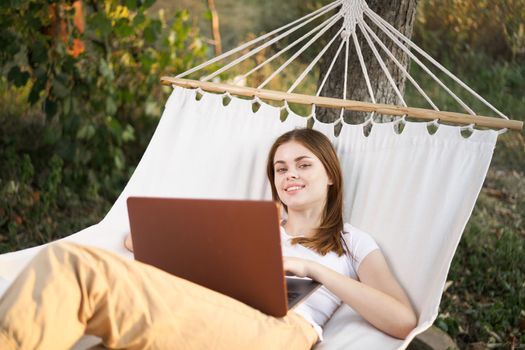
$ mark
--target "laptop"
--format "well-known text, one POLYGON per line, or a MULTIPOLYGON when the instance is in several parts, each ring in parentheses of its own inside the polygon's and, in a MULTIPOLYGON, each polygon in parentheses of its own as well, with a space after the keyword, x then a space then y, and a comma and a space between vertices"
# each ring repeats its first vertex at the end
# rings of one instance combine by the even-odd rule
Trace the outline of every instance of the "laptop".
POLYGON ((321 286, 313 280, 285 276, 283 269, 278 213, 275 203, 268 201, 192 199, 147 197, 128 197, 127 202, 135 259, 154 266, 172 274, 236 299, 271 316, 282 317, 321 286))

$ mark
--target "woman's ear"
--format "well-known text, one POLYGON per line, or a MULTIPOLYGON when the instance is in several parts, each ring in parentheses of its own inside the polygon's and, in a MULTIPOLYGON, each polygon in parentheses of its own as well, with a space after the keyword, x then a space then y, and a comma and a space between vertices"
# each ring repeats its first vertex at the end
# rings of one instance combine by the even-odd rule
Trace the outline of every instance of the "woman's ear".
POLYGON ((333 178, 330 174, 326 167, 325 168, 325 172, 328 179, 328 183, 327 181, 328 186, 329 186, 333 185, 334 181, 333 182, 333 178))

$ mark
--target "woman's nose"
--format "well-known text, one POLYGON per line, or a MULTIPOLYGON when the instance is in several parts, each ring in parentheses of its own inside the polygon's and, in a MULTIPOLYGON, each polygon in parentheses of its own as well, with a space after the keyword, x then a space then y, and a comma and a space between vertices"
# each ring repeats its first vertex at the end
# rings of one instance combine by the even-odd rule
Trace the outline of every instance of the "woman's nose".
POLYGON ((287 172, 287 179, 297 179, 298 177, 298 176, 296 172, 292 170, 291 170, 287 172))

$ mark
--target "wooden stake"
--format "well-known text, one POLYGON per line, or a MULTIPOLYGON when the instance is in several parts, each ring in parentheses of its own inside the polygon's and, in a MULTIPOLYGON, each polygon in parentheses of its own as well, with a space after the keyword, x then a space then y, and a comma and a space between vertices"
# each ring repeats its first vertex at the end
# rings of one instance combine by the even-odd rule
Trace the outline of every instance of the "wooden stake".
POLYGON ((211 14, 212 27, 211 28, 214 41, 215 49, 215 55, 218 56, 222 54, 222 48, 221 37, 219 27, 219 18, 218 13, 216 9, 215 2, 215 0, 208 0, 208 7, 211 14))

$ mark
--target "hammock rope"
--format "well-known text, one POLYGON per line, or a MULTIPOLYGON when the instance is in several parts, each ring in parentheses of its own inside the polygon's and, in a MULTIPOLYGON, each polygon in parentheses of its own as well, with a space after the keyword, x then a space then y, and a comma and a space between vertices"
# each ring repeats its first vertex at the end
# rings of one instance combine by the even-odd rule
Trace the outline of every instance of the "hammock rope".
MULTIPOLYGON (((347 90, 348 70, 349 50, 349 35, 345 40, 345 57, 344 74, 343 95, 343 100, 347 100, 347 90)), ((339 116, 339 121, 341 124, 344 120, 343 121, 344 112, 344 108, 341 108, 340 117, 339 116)))
POLYGON ((331 63, 317 91, 315 97, 319 97, 322 90, 330 74, 341 51, 345 42, 346 41, 342 40, 341 41, 340 45, 336 53, 333 58, 331 63))
MULTIPOLYGON (((214 58, 176 76, 182 78, 202 70, 233 55, 240 53, 240 57, 232 60, 216 70, 200 78, 200 82, 220 81, 220 74, 251 59, 263 50, 274 47, 279 42, 309 25, 314 27, 269 57, 246 72, 237 72, 231 81, 231 88, 221 84, 223 91, 214 86, 213 91, 222 93, 226 91, 236 94, 240 91, 232 86, 244 87, 246 81, 249 76, 290 51, 291 56, 271 72, 257 87, 257 91, 261 90, 288 67, 302 54, 338 23, 342 23, 336 34, 326 39, 328 43, 315 54, 314 58, 285 91, 290 94, 297 90, 333 45, 339 45, 326 72, 318 79, 320 83, 315 94, 309 99, 301 97, 299 103, 311 105, 311 113, 309 117, 315 117, 318 98, 326 85, 335 65, 345 45, 343 92, 342 99, 347 100, 349 52, 351 39, 356 53, 369 97, 372 104, 377 104, 377 97, 374 93, 369 74, 370 63, 365 60, 362 51, 362 46, 357 37, 358 31, 372 52, 370 59, 377 61, 390 86, 400 102, 400 106, 390 106, 399 109, 405 107, 410 109, 410 113, 391 113, 405 122, 407 116, 431 120, 430 124, 440 125, 440 120, 462 125, 462 129, 470 130, 477 126, 496 128, 499 134, 506 132, 509 128, 521 130, 523 126, 522 122, 511 120, 438 62, 390 24, 370 9, 364 0, 337 0, 311 13, 214 58), (394 52, 406 55, 441 89, 468 114, 442 111, 404 66, 394 52), (497 118, 480 116, 432 71, 436 69, 444 74, 461 88, 488 108, 499 117, 509 121, 509 123, 496 122, 497 118), (407 79, 417 92, 429 106, 428 113, 422 113, 425 109, 409 107, 388 68, 391 61, 398 70, 400 75, 407 79), (392 43, 392 50, 379 37, 377 31, 383 33, 392 43), (431 64, 427 66, 422 60, 423 58, 431 64), (244 49, 250 50, 242 55, 244 49), (475 120, 466 116, 474 116, 475 120)), ((370 113, 365 123, 374 122, 374 113, 387 114, 383 105, 373 108, 362 108, 357 103, 352 110, 370 113)), ((349 104, 324 105, 323 107, 341 108, 340 116, 334 123, 343 122, 344 111, 349 104)), ((164 83, 188 87, 187 81, 163 78, 164 83)), ((288 105, 289 101, 284 101, 282 108, 293 114, 288 105)), ((258 97, 258 103, 263 94, 251 94, 258 97)), ((272 94, 271 99, 280 100, 272 94)), ((205 86, 199 83, 195 86, 205 86)), ((245 90, 244 96, 249 96, 245 90)))
POLYGON ((458 103, 471 115, 476 115, 476 113, 464 102, 445 85, 430 69, 402 43, 389 31, 379 22, 375 22, 379 28, 383 30, 386 35, 404 52, 413 60, 437 83, 458 103))
POLYGON ((233 83, 235 84, 240 81, 246 79, 250 75, 280 56, 300 42, 305 39, 328 23, 330 19, 327 20, 320 25, 316 27, 309 32, 293 42, 284 48, 252 69, 248 72, 243 75, 236 78, 233 83))
POLYGON ((363 57, 359 42, 358 41, 356 35, 352 35, 353 40, 356 50, 361 68, 367 87, 369 95, 371 99, 372 103, 376 103, 375 96, 375 95, 372 88, 367 69, 364 61, 364 57, 363 57))
POLYGON ((302 53, 309 47, 321 36, 326 32, 334 25, 336 24, 340 17, 336 15, 331 20, 328 25, 327 25, 318 33, 312 38, 300 49, 295 53, 284 63, 275 71, 262 83, 256 88, 261 89, 266 85, 292 62, 302 53))
POLYGON ((388 49, 385 45, 379 38, 365 22, 359 24, 360 31, 367 32, 371 35, 374 40, 382 49, 403 73, 404 75, 424 98, 434 110, 439 111, 439 109, 425 92, 420 86, 417 82, 408 72, 405 68, 399 61, 388 49))
POLYGON ((385 74, 391 86, 395 92, 397 96, 401 102, 403 106, 407 107, 407 105, 404 99, 388 69, 383 59, 382 59, 375 46, 368 35, 367 31, 362 31, 363 34, 376 59, 380 65, 381 68, 385 74))
POLYGON ((448 70, 417 45, 382 18, 371 10, 367 10, 366 14, 376 19, 375 23, 380 23, 382 27, 387 29, 386 33, 390 32, 396 35, 408 44, 411 48, 415 50, 429 61, 463 88, 465 89, 488 107, 494 112, 504 119, 509 120, 509 118, 472 89, 466 84, 448 70))
MULTIPOLYGON (((202 78, 201 77, 201 81, 208 81, 223 72, 237 65, 241 62, 253 56, 268 47, 297 30, 303 27, 314 20, 321 16, 327 12, 332 9, 327 9, 313 17, 302 23, 283 33, 260 46, 253 49, 247 53, 211 74, 202 78)), ((339 17, 335 15, 332 17, 339 17)), ((330 19, 326 21, 327 23, 330 19)))
MULTIPOLYGON (((290 23, 263 35, 222 54, 203 63, 180 74, 175 77, 182 78, 207 67, 219 61, 245 49, 274 35, 277 33, 313 16, 312 20, 317 18, 328 12, 339 5, 342 0, 339 0, 327 5, 313 12, 290 23)), ((301 28, 294 27, 294 29, 286 34, 287 35, 295 30, 301 28)), ((310 22, 309 20, 305 25, 310 22)))
POLYGON ((294 82, 290 88, 286 91, 289 93, 293 92, 294 90, 302 81, 313 68, 322 57, 329 48, 334 43, 336 39, 338 39, 340 35, 343 30, 343 28, 341 28, 333 37, 327 45, 325 45, 325 46, 308 66, 294 82))

